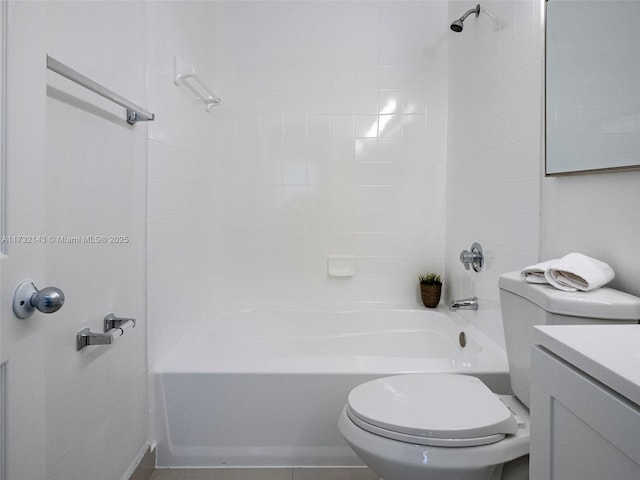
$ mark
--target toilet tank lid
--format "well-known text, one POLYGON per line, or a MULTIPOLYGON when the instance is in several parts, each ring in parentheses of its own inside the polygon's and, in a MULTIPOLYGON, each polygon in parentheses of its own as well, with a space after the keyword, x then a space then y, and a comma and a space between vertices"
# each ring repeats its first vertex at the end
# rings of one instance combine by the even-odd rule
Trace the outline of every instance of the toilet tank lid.
POLYGON ((604 287, 587 292, 568 292, 559 290, 547 284, 534 284, 526 282, 522 279, 519 271, 502 274, 499 279, 499 288, 527 299, 548 312, 570 316, 611 320, 633 320, 640 319, 640 298, 614 289, 604 287))

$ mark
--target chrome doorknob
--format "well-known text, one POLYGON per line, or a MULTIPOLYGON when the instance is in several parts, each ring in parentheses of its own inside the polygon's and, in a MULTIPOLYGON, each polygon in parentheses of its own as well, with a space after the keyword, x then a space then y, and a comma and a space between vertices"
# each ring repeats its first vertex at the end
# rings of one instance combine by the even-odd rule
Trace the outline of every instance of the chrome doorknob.
POLYGON ((25 281, 18 286, 15 292, 13 300, 13 310, 15 315, 19 318, 24 319, 29 317, 36 309, 43 313, 53 313, 59 310, 63 306, 65 299, 64 293, 58 287, 48 287, 41 290, 37 289, 32 281, 25 281))

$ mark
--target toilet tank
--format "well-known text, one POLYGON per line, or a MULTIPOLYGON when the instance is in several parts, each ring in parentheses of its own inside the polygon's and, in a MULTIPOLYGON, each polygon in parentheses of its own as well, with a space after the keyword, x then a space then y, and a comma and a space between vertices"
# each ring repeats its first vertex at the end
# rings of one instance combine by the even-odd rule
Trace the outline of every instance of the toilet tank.
POLYGON ((529 390, 530 350, 533 340, 533 327, 539 325, 569 325, 637 323, 640 318, 640 298, 609 288, 601 288, 588 292, 565 292, 546 284, 533 284, 525 282, 521 277, 520 271, 503 274, 499 280, 499 289, 502 315, 512 391, 529 408, 529 390))

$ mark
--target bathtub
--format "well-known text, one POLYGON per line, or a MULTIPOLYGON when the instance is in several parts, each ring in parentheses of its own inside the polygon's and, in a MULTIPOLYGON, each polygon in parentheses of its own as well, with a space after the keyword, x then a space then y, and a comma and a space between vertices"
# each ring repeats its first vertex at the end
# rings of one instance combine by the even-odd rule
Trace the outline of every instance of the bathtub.
POLYGON ((438 310, 397 310, 313 312, 261 310, 246 310, 226 314, 194 326, 187 335, 157 367, 154 373, 155 399, 155 429, 157 441, 157 463, 159 467, 358 466, 362 464, 342 438, 337 427, 338 418, 350 390, 360 383, 386 375, 419 372, 456 372, 478 376, 496 393, 509 393, 507 359, 504 351, 458 315, 438 310))

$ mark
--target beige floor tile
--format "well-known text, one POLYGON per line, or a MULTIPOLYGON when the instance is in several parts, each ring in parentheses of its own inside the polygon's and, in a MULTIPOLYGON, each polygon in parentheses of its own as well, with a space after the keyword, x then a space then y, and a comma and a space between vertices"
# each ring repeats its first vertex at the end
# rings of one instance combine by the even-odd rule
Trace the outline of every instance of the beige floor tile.
POLYGON ((293 480, 379 480, 379 477, 367 468, 293 468, 293 480))
POLYGON ((291 480, 292 472, 291 468, 212 468, 210 469, 159 469, 154 472, 150 480, 291 480))

